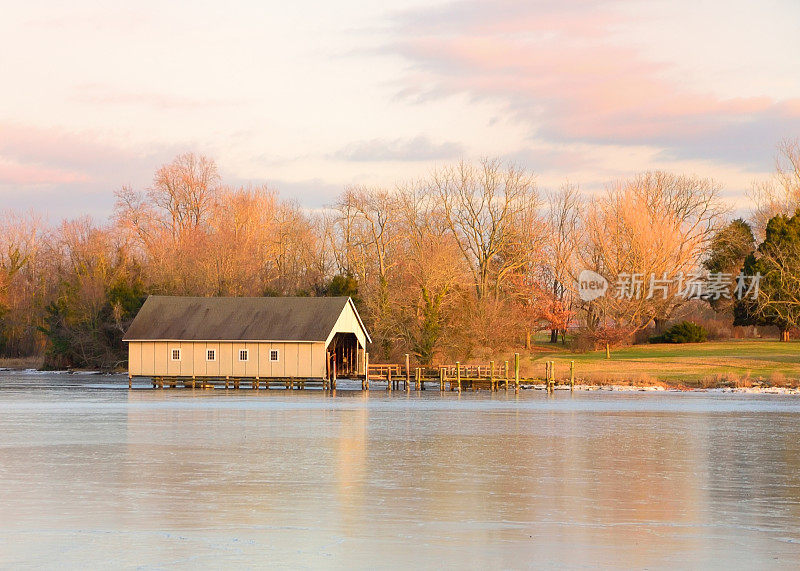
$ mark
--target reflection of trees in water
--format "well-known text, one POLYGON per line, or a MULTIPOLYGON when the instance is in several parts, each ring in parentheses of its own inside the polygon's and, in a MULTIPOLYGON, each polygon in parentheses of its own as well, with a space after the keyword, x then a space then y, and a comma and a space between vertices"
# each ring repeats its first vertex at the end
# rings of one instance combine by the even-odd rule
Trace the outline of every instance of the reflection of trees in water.
POLYGON ((98 477, 115 496, 131 500, 119 508, 119 516, 131 527, 157 521, 157 528, 186 528, 233 525, 298 525, 303 533, 341 536, 348 554, 378 538, 414 549, 413 542, 441 542, 466 554, 473 565, 513 566, 520 549, 506 553, 501 547, 523 543, 530 558, 549 557, 563 546, 562 564, 587 562, 642 567, 672 562, 672 555, 709 552, 723 540, 755 541, 747 525, 783 530, 790 537, 800 507, 800 450, 793 415, 701 412, 603 410, 586 398, 586 410, 560 408, 557 397, 550 408, 526 408, 524 399, 500 409, 456 397, 445 402, 416 395, 386 398, 379 390, 325 401, 311 391, 274 406, 271 394, 262 400, 245 397, 228 409, 225 404, 142 393, 153 406, 128 408, 123 460, 98 477))

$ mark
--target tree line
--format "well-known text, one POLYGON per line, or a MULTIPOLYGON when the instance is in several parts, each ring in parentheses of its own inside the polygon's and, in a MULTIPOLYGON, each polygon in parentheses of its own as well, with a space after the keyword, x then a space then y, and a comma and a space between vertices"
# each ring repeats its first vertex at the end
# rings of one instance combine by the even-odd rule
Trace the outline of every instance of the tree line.
POLYGON ((722 188, 713 179, 654 171, 610 183, 604 192, 590 196, 572 184, 541 191, 532 172, 495 159, 446 165, 419 180, 402 182, 391 188, 358 186, 346 188, 329 207, 313 213, 265 186, 232 187, 224 183, 212 158, 188 153, 157 169, 149 189, 119 188, 112 217, 103 223, 85 217, 48 227, 35 213, 6 212, 0 221, 0 356, 46 355, 46 366, 112 368, 125 366, 124 332, 148 294, 208 296, 309 296, 348 295, 354 298, 373 337, 372 355, 383 361, 410 352, 420 364, 530 346, 533 334, 546 330, 554 343, 572 339, 586 347, 627 342, 641 330, 660 329, 683 307, 700 299, 738 325, 775 325, 786 339, 800 317, 800 148, 796 141, 781 143, 774 176, 753 186, 751 214, 734 220, 721 195, 722 188), (762 276, 757 299, 680 295, 686 278, 702 272, 729 277, 733 289, 737 273, 762 276), (587 269, 608 280, 612 293, 589 301, 580 297, 578 276, 587 269), (659 282, 659 295, 610 295, 632 276, 643 276, 642 287, 659 282))

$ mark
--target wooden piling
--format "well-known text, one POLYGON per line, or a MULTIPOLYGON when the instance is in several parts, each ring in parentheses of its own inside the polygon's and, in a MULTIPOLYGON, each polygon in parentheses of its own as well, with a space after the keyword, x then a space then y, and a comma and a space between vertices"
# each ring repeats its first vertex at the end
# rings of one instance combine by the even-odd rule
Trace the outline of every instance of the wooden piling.
POLYGON ((504 370, 505 388, 507 392, 509 389, 509 362, 510 361, 506 360, 504 366, 504 370))
POLYGON ((410 363, 409 354, 405 354, 405 387, 406 391, 408 391, 410 386, 410 363))
POLYGON ((457 383, 458 392, 460 393, 462 389, 461 379, 461 375, 460 362, 456 362, 457 383))
POLYGON ((520 387, 519 366, 519 353, 515 353, 514 364, 515 386, 515 392, 519 392, 520 387))
POLYGON ((573 360, 571 361, 570 362, 570 391, 574 390, 574 373, 575 361, 573 360))
POLYGON ((132 389, 132 377, 130 374, 128 377, 129 385, 129 389, 132 389))
POLYGON ((369 391, 370 388, 369 383, 369 356, 368 352, 365 352, 364 356, 365 368, 365 390, 369 391))

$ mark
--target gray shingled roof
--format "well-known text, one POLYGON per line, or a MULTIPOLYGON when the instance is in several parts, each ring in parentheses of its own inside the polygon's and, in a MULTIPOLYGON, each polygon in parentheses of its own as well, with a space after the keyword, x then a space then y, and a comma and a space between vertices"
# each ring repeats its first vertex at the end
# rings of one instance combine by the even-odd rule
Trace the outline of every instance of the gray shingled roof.
POLYGON ((192 340, 221 341, 225 340, 268 341, 326 341, 345 305, 350 302, 348 297, 275 297, 265 298, 149 296, 125 334, 124 340, 192 340))

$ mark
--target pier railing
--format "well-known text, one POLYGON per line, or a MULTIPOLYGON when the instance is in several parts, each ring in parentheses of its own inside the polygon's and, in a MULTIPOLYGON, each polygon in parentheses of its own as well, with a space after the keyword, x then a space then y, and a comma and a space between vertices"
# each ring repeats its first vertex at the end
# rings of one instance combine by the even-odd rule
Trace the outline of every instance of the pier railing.
MULTIPOLYGON (((557 384, 554 361, 545 361, 545 377, 523 378, 520 374, 519 354, 514 355, 513 367, 509 361, 498 363, 491 361, 487 364, 446 364, 411 367, 408 354, 404 364, 390 363, 369 363, 369 354, 364 354, 364 375, 354 377, 361 380, 363 390, 370 390, 372 383, 385 383, 386 390, 425 390, 433 385, 444 391, 488 389, 494 391, 513 388, 517 391, 524 385, 540 388, 541 384, 549 391, 557 384)), ((204 378, 154 377, 152 381, 154 387, 176 386, 180 384, 190 387, 214 388, 218 386, 228 388, 250 387, 255 390, 277 387, 288 389, 304 388, 308 385, 321 384, 322 390, 336 390, 337 382, 334 368, 332 375, 319 379, 276 379, 221 377, 204 378)), ((574 387, 574 361, 570 361, 569 372, 569 387, 574 387)), ((129 389, 132 381, 129 376, 129 389)))
MULTIPOLYGON (((440 390, 469 390, 486 389, 495 391, 503 388, 507 390, 512 387, 518 391, 521 385, 536 385, 543 384, 547 390, 552 390, 557 383, 555 372, 555 362, 546 360, 543 378, 524 378, 520 376, 519 354, 515 354, 513 363, 506 361, 499 363, 491 361, 487 364, 464 364, 460 363, 410 367, 408 355, 405 364, 368 363, 362 382, 362 389, 369 390, 371 381, 386 381, 386 390, 406 389, 425 390, 426 384, 438 384, 440 390)), ((568 382, 570 387, 574 387, 574 361, 570 361, 568 382)))

